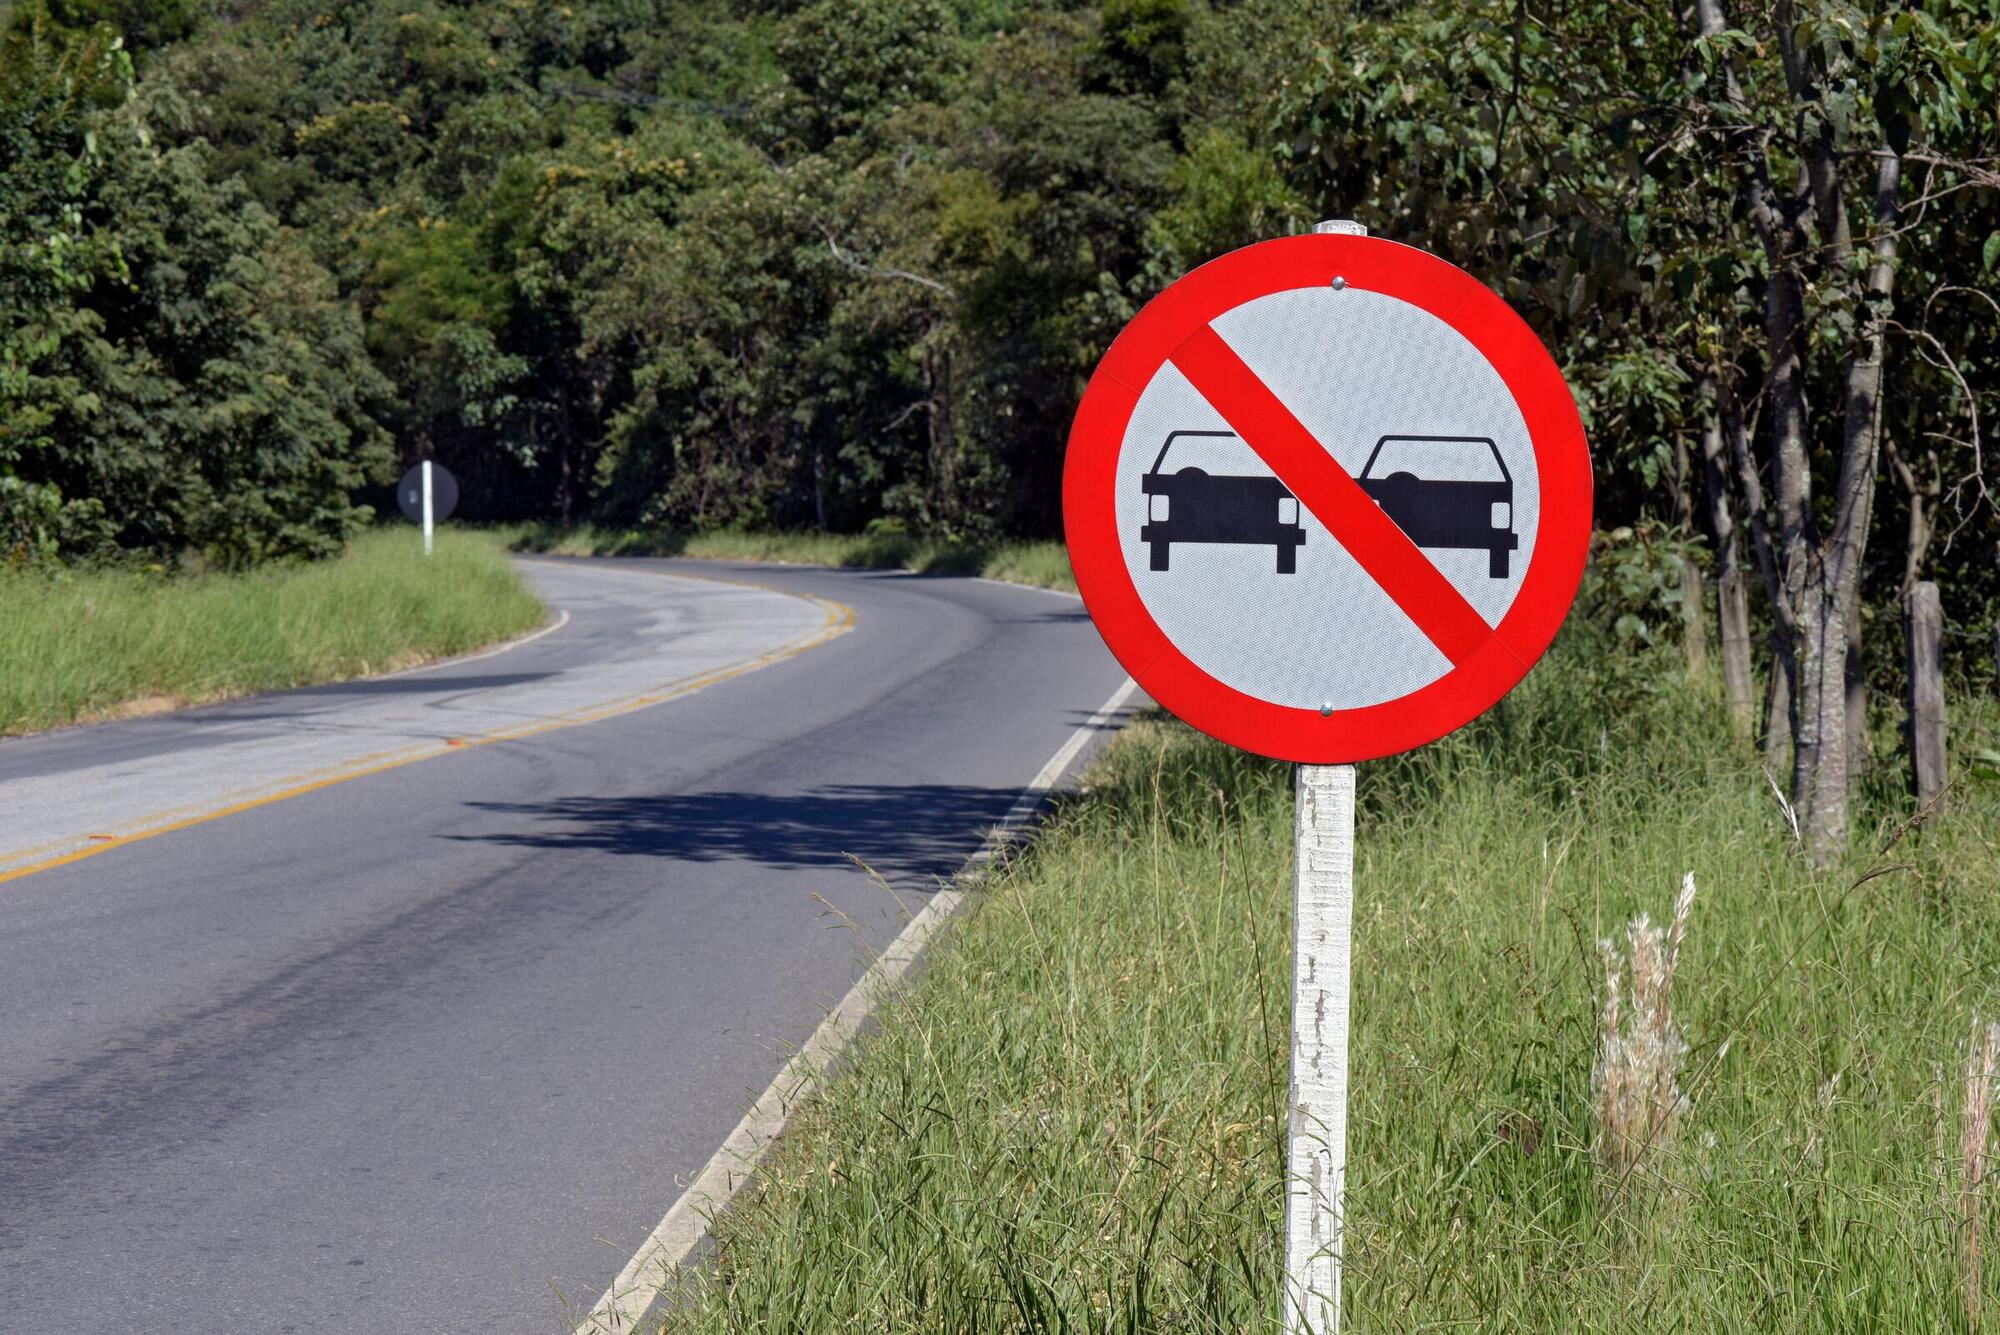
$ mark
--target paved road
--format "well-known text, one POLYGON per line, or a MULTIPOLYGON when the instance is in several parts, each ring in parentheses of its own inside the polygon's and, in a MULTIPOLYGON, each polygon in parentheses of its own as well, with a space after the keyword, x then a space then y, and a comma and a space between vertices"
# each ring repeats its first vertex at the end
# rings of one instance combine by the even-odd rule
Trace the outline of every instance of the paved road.
POLYGON ((755 1095, 860 971, 861 951, 819 895, 878 943, 897 931, 903 911, 845 859, 861 856, 910 898, 956 868, 1039 768, 1124 680, 1072 598, 980 581, 684 562, 542 563, 531 574, 568 623, 506 652, 391 678, 275 695, 197 711, 0 743, 0 1326, 10 1331, 544 1332, 591 1305, 755 1095))

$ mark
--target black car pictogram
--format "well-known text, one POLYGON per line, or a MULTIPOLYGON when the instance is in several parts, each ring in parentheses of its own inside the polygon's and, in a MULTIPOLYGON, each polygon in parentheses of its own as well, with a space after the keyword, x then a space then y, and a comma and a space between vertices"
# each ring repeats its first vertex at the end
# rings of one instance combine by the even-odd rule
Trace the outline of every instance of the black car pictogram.
POLYGON ((1486 550, 1489 556, 1489 578, 1508 578, 1511 554, 1520 544, 1512 528, 1513 482, 1493 440, 1481 437, 1385 436, 1378 440, 1357 482, 1418 547, 1486 550), (1379 477, 1372 475, 1385 446, 1408 441, 1430 447, 1462 447, 1475 457, 1483 446, 1501 473, 1498 481, 1427 479, 1402 470, 1379 477))
POLYGON ((1147 522, 1140 530, 1140 539, 1149 545, 1149 568, 1154 571, 1168 571, 1171 546, 1175 543, 1206 543, 1274 546, 1278 574, 1295 573, 1297 552, 1305 537, 1296 496, 1274 476, 1215 475, 1192 465, 1170 473, 1163 471, 1168 452, 1181 438, 1236 438, 1234 433, 1217 431, 1177 431, 1170 433, 1142 483, 1147 505, 1147 522))

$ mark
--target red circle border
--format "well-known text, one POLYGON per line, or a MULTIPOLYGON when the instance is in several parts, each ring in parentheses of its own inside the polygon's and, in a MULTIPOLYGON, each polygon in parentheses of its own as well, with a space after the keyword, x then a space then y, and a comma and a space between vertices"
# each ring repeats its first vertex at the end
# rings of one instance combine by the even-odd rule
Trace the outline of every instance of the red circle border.
POLYGON ((1575 596, 1586 561, 1591 528, 1592 473, 1582 422, 1562 373, 1532 330, 1497 294, 1466 272, 1424 251, 1374 237, 1314 233, 1261 242, 1217 258, 1176 281, 1141 309, 1108 349, 1088 384, 1072 425, 1064 466, 1063 507, 1068 551, 1080 594, 1111 653, 1156 702, 1195 728, 1243 749, 1302 763, 1348 763, 1387 756, 1426 744, 1472 721, 1513 688, 1550 645, 1575 596), (1383 293, 1416 305, 1462 334, 1499 373, 1523 414, 1539 473, 1540 517, 1534 550, 1515 600, 1488 640, 1439 680, 1396 700, 1328 713, 1266 702, 1208 676, 1172 644, 1148 612, 1127 569, 1114 518, 1116 465, 1131 413, 1148 382, 1188 335, 1237 306, 1275 292, 1330 285, 1337 275, 1350 289, 1383 293))

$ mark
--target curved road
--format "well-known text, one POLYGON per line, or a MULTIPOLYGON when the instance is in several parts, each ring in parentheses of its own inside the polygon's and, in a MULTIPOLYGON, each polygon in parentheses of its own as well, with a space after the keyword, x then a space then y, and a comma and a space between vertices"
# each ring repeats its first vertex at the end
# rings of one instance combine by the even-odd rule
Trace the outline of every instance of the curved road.
POLYGON ((782 1062, 861 972, 867 940, 885 944, 927 891, 969 857, 1035 774, 1124 681, 1074 598, 974 580, 675 561, 530 563, 530 576, 568 621, 526 644, 420 671, 0 743, 0 1324, 11 1330, 549 1332, 589 1309, 782 1062), (852 853, 889 880, 902 906, 851 863, 852 853))

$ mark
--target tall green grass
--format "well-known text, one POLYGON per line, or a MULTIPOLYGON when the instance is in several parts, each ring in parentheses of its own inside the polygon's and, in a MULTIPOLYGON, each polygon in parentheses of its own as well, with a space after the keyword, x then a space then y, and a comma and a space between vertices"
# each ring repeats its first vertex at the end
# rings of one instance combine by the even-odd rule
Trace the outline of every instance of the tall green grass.
POLYGON ((0 572, 0 734, 35 730, 133 709, 207 700, 362 675, 468 650, 530 629, 544 618, 544 607, 510 567, 501 543, 486 534, 439 531, 432 559, 424 560, 415 530, 381 529, 364 534, 337 560, 238 574, 172 576, 144 571, 115 570, 50 576, 24 571, 0 572))
POLYGON ((960 543, 922 538, 896 531, 847 535, 812 532, 725 531, 691 534, 645 530, 517 525, 498 530, 518 550, 567 555, 614 556, 682 556, 705 559, 908 570, 916 573, 974 575, 1072 592, 1076 589, 1063 543, 1010 541, 988 544, 960 543))
MULTIPOLYGON (((1884 771, 1845 867, 1817 875, 1802 862, 1750 747, 1729 737, 1717 692, 1665 670, 1608 672, 1602 645, 1572 634, 1499 711, 1422 753, 1362 766, 1357 856, 1345 1314, 1350 1331, 1965 1331, 1965 1279, 1957 1194, 1962 1073, 1972 1015, 2000 1013, 2000 797, 1993 782, 1963 773, 1944 819, 1898 836, 1907 808, 1884 771), (1679 1082, 1689 1101, 1671 1136, 1622 1182, 1601 1160, 1591 1109, 1605 971, 1599 945, 1643 911, 1665 920, 1687 870, 1698 883, 1672 1004, 1689 1049, 1679 1082)), ((1276 1328, 1290 978, 1291 772, 1156 720, 1129 729, 1034 848, 995 880, 780 1148, 763 1191, 724 1218, 714 1263, 690 1276, 665 1325, 673 1331, 1234 1332, 1276 1328)), ((1992 745, 2000 710, 1960 700, 1959 753, 1992 745)))

